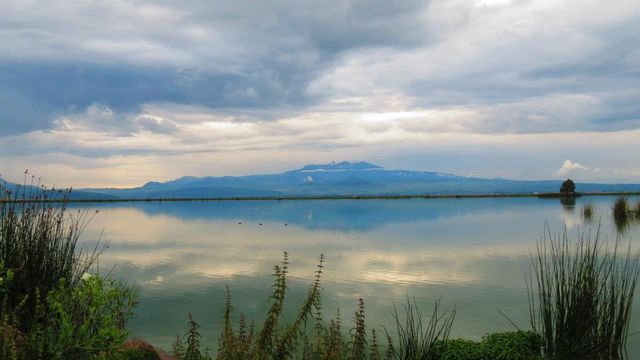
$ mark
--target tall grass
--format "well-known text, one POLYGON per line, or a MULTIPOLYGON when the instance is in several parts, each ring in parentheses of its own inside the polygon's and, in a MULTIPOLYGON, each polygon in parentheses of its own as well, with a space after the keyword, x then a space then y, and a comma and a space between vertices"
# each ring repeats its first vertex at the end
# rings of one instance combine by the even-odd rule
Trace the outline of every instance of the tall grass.
POLYGON ((619 231, 623 231, 627 229, 630 224, 634 221, 640 221, 640 200, 637 201, 636 204, 631 204, 629 200, 625 197, 620 197, 616 199, 612 208, 612 213, 615 224, 619 231))
POLYGON ((582 216, 585 220, 589 221, 593 220, 595 213, 595 207, 593 203, 591 202, 587 202, 582 205, 582 209, 581 210, 582 216))
POLYGON ((531 327, 542 338, 542 347, 545 359, 624 359, 632 304, 640 270, 638 254, 632 254, 629 248, 623 257, 618 254, 617 245, 612 249, 607 249, 600 237, 599 230, 593 237, 588 234, 581 234, 575 242, 570 240, 566 231, 562 235, 552 236, 548 231, 538 244, 537 251, 532 257, 532 270, 528 283, 531 327))
POLYGON ((628 217, 629 213, 629 203, 626 197, 618 197, 614 203, 613 207, 612 208, 613 215, 615 220, 625 219, 628 217))
POLYGON ((91 217, 87 210, 81 210, 71 213, 66 209, 66 201, 69 197, 70 190, 48 189, 34 182, 34 177, 27 178, 26 172, 24 183, 20 186, 10 189, 6 183, 0 184, 0 259, 6 268, 13 270, 14 278, 7 286, 7 291, 0 294, 0 304, 4 304, 3 311, 17 313, 19 327, 23 328, 29 324, 34 314, 39 294, 45 295, 56 288, 63 278, 70 287, 75 287, 81 279, 83 274, 91 267, 99 254, 97 246, 93 251, 83 252, 78 245, 78 239, 91 217), (52 199, 62 200, 55 203, 46 201, 52 199))
MULTIPOLYGON (((425 326, 423 323, 423 315, 414 300, 407 300, 404 309, 404 319, 401 319, 395 306, 392 311, 392 315, 396 323, 397 337, 393 350, 394 359, 418 359, 427 360, 440 358, 437 354, 437 345, 447 341, 452 327, 455 316, 455 310, 440 311, 440 300, 436 301, 434 305, 434 310, 429 321, 425 326)), ((390 338, 388 331, 386 335, 390 338)))

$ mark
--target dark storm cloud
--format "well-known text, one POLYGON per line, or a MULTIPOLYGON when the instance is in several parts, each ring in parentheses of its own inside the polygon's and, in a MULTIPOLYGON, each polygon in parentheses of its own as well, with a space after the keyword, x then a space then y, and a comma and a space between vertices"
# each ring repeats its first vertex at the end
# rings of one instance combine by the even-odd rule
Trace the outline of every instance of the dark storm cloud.
POLYGON ((89 65, 9 64, 0 64, 0 104, 3 120, 0 124, 0 132, 5 135, 50 127, 56 115, 83 111, 92 104, 103 104, 118 112, 135 112, 141 104, 152 102, 168 102, 211 107, 239 107, 243 108, 264 107, 280 104, 299 104, 304 102, 301 85, 293 83, 283 83, 266 75, 258 73, 244 75, 224 74, 199 74, 187 77, 185 74, 172 69, 148 69, 133 67, 118 67, 89 65))
POLYGON ((426 3, 421 1, 391 3, 383 1, 261 2, 196 1, 192 2, 139 3, 139 8, 126 8, 123 3, 113 3, 110 9, 104 4, 69 6, 60 10, 47 3, 38 4, 39 8, 21 8, 19 4, 7 9, 9 18, 0 27, 0 46, 8 49, 0 66, 0 104, 3 119, 0 132, 5 135, 50 128, 54 118, 62 114, 80 112, 94 103, 103 104, 119 112, 132 112, 145 103, 164 102, 220 108, 246 108, 301 107, 321 100, 306 93, 306 86, 343 51, 366 46, 415 46, 425 40, 421 15, 426 3))

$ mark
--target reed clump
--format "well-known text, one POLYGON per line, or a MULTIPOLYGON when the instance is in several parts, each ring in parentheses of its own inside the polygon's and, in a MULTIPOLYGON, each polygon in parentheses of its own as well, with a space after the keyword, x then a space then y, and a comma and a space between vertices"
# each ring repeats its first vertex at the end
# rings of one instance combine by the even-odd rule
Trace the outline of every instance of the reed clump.
POLYGON ((582 205, 582 209, 581 210, 582 216, 585 220, 589 221, 593 220, 593 219, 595 215, 595 205, 591 202, 587 202, 582 205))
MULTIPOLYGON (((450 310, 442 311, 440 308, 440 301, 435 301, 433 313, 427 324, 423 324, 423 315, 421 310, 414 301, 408 300, 404 308, 404 319, 401 318, 396 308, 392 308, 392 315, 395 321, 397 338, 393 349, 394 359, 439 359, 438 352, 438 345, 447 342, 455 317, 455 310, 450 310)), ((388 331, 386 336, 390 338, 388 331)))
POLYGON ((640 200, 637 201, 636 204, 632 204, 626 197, 618 197, 614 203, 612 208, 612 212, 613 218, 617 228, 621 231, 626 230, 631 223, 635 222, 640 221, 640 200))
POLYGON ((565 231, 562 235, 554 236, 547 234, 538 244, 537 251, 532 257, 532 268, 528 284, 529 290, 530 320, 533 331, 539 335, 542 341, 542 351, 545 359, 624 359, 631 311, 636 285, 640 271, 638 254, 632 254, 629 249, 625 255, 618 255, 617 245, 612 249, 607 249, 600 238, 599 232, 593 237, 583 233, 575 242, 571 241, 565 231))
POLYGON ((613 215, 615 220, 622 219, 626 219, 630 214, 630 208, 628 199, 625 197, 618 197, 614 203, 613 207, 612 208, 613 215))

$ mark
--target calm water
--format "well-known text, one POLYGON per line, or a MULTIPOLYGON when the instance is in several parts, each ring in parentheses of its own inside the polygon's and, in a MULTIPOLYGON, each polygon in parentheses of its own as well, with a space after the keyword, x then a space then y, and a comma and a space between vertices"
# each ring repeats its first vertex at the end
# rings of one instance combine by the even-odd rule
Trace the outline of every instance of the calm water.
MULTIPOLYGON (((529 268, 529 255, 547 224, 553 233, 560 233, 565 225, 572 236, 581 231, 595 231, 600 220, 602 233, 612 241, 618 235, 623 242, 640 243, 640 228, 633 224, 621 235, 610 218, 613 197, 580 198, 574 208, 563 207, 557 199, 520 198, 508 199, 449 199, 219 202, 155 203, 125 203, 96 206, 99 212, 83 235, 89 244, 101 235, 110 244, 100 261, 100 268, 105 272, 115 266, 115 276, 135 283, 140 293, 140 304, 129 326, 133 334, 166 348, 185 328, 187 312, 191 312, 201 324, 206 343, 213 346, 217 343, 225 286, 230 286, 235 309, 258 321, 266 311, 273 265, 279 262, 283 249, 290 253, 291 294, 287 308, 291 317, 307 290, 320 254, 326 257, 323 297, 324 310, 332 315, 338 307, 347 321, 355 309, 357 298, 365 298, 369 326, 391 325, 390 306, 412 296, 429 313, 435 300, 441 298, 444 305, 457 310, 452 336, 477 339, 489 332, 514 329, 498 311, 498 307, 523 329, 528 327, 528 305, 524 278, 529 268), (585 201, 596 203, 596 223, 587 223, 581 219, 580 206, 585 201)), ((635 307, 631 332, 640 329, 640 306, 635 307)), ((640 354, 640 342, 636 337, 630 346, 634 354, 640 354)))

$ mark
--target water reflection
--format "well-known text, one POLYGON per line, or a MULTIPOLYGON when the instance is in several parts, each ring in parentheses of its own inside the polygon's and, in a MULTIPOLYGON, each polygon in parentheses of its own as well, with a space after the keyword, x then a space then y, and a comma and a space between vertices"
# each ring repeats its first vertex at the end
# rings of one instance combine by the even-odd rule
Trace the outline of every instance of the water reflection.
POLYGON ((576 204, 576 197, 574 196, 562 196, 558 199, 560 199, 560 203, 566 208, 564 209, 570 209, 572 212, 576 204))
MULTIPOLYGON (((323 307, 329 313, 339 306, 344 314, 352 313, 357 297, 366 299, 368 318, 372 325, 389 325, 391 318, 388 311, 393 302, 402 302, 407 295, 412 296, 428 310, 435 299, 442 297, 444 305, 456 306, 457 313, 453 336, 477 338, 490 331, 512 330, 512 326, 497 311, 497 306, 520 326, 527 327, 528 311, 524 278, 529 268, 529 254, 542 234, 546 222, 553 231, 560 232, 565 225, 573 235, 598 225, 585 222, 579 213, 566 211, 556 199, 516 198, 512 199, 467 199, 214 202, 108 204, 99 208, 100 213, 84 234, 88 242, 98 237, 104 227, 104 239, 111 243, 101 260, 101 269, 116 265, 116 276, 135 282, 140 289, 141 303, 131 327, 133 333, 166 347, 183 328, 188 311, 201 321, 208 345, 215 346, 217 339, 225 285, 230 285, 236 307, 249 317, 259 319, 266 309, 272 279, 271 270, 285 248, 291 255, 292 303, 303 298, 321 252, 326 256, 323 307)), ((590 199, 597 210, 603 233, 612 240, 619 235, 609 214, 613 198, 601 197, 590 199)), ((629 241, 637 232, 637 228, 619 236, 629 241)), ((293 304, 286 309, 293 313, 297 307, 293 304)), ((634 326, 639 315, 636 311, 633 318, 634 326)))

